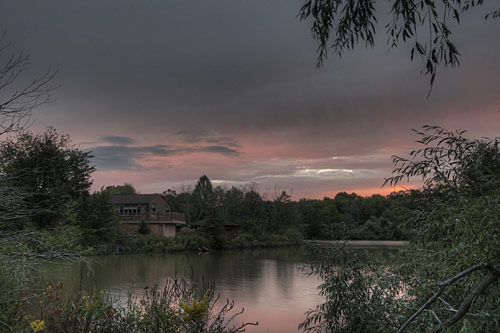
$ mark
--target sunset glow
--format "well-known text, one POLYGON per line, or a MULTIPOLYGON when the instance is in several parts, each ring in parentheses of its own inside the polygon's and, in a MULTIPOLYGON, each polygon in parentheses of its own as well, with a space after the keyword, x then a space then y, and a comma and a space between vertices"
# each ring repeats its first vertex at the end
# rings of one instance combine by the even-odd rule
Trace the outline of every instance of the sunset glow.
POLYGON ((406 155, 416 145, 413 131, 426 124, 434 124, 449 128, 469 129, 470 137, 495 136, 499 133, 500 83, 498 53, 500 42, 497 36, 500 20, 484 22, 482 13, 472 13, 470 20, 462 23, 453 38, 462 55, 460 69, 441 69, 428 99, 429 78, 421 75, 421 63, 409 61, 409 44, 388 52, 382 34, 373 50, 358 48, 339 59, 333 56, 319 69, 315 67, 317 42, 310 38, 309 24, 296 19, 302 1, 245 2, 221 1, 223 5, 213 6, 198 1, 187 3, 153 0, 138 7, 132 2, 111 1, 113 6, 101 6, 93 0, 67 6, 62 0, 31 4, 27 11, 25 1, 10 1, 0 16, 13 46, 32 54, 32 72, 39 73, 51 68, 59 68, 57 79, 61 86, 55 93, 56 101, 39 108, 32 116, 37 120, 31 130, 40 131, 47 125, 69 134, 76 145, 93 152, 96 171, 93 175, 94 191, 108 185, 131 183, 142 193, 158 192, 193 184, 204 174, 221 186, 256 185, 262 193, 282 188, 293 192, 293 199, 333 197, 340 191, 355 192, 360 195, 383 194, 419 186, 418 182, 394 189, 381 186, 393 169, 392 155, 406 155), (477 35, 489 43, 476 43, 477 35))

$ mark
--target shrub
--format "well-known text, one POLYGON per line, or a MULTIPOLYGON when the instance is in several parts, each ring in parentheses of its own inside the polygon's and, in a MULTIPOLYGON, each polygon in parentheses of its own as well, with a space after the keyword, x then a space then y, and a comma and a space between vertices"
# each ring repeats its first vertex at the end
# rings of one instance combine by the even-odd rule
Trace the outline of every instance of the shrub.
POLYGON ((55 286, 48 284, 45 291, 41 296, 41 310, 39 316, 29 318, 29 322, 19 323, 18 328, 31 326, 32 330, 41 330, 46 328, 49 332, 135 332, 168 332, 189 333, 193 332, 226 333, 242 332, 250 323, 235 325, 232 320, 241 312, 231 314, 235 303, 228 301, 219 311, 213 309, 219 297, 214 294, 214 284, 206 283, 199 287, 183 279, 168 279, 163 289, 153 288, 142 295, 136 295, 133 289, 129 291, 129 296, 126 304, 119 304, 113 301, 102 291, 88 295, 84 293, 80 293, 68 299, 62 297, 62 283, 55 286))
POLYGON ((141 219, 138 229, 138 233, 144 235, 150 234, 150 229, 146 223, 144 219, 141 219))
POLYGON ((210 241, 206 238, 194 232, 188 232, 182 232, 177 235, 175 241, 183 245, 184 249, 190 251, 194 251, 202 249, 210 249, 211 245, 210 241))

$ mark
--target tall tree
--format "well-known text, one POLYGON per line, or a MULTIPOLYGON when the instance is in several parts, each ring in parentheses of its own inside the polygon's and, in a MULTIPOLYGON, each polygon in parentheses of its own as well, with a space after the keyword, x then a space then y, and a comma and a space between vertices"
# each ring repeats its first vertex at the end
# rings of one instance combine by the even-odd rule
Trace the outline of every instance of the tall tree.
POLYGON ((71 145, 68 135, 58 134, 54 128, 49 127, 42 133, 36 134, 23 131, 14 136, 7 139, 0 143, 0 176, 8 180, 8 185, 21 190, 28 195, 22 200, 27 204, 38 209, 38 214, 32 218, 39 226, 46 226, 55 221, 60 213, 60 209, 70 200, 75 200, 88 193, 92 183, 90 176, 95 169, 90 162, 91 154, 71 145))
POLYGON ((202 175, 199 179, 192 194, 192 197, 196 207, 197 212, 196 215, 196 219, 198 220, 203 218, 209 208, 215 207, 216 199, 214 191, 210 179, 206 175, 202 175))

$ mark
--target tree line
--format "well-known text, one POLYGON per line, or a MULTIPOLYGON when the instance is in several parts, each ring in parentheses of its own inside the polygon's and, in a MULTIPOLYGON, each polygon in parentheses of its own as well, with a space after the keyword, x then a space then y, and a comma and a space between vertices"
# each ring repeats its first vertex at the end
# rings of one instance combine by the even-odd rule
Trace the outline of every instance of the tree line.
MULTIPOLYGON (((363 197, 353 193, 340 192, 333 198, 291 200, 291 195, 285 191, 276 190, 274 194, 267 196, 260 193, 255 185, 237 187, 213 186, 208 176, 202 175, 194 186, 184 186, 162 193, 173 211, 185 213, 187 227, 197 228, 199 234, 207 237, 216 248, 223 247, 229 235, 225 232, 227 225, 237 229, 243 240, 263 240, 274 235, 297 243, 304 239, 407 239, 409 234, 405 228, 403 211, 411 205, 414 194, 407 192, 394 193, 388 196, 375 195, 363 197)), ((91 176, 95 169, 91 164, 92 152, 84 151, 72 144, 68 135, 58 133, 54 128, 48 127, 44 132, 36 133, 21 130, 14 136, 7 138, 0 143, 0 172, 4 199, 0 206, 4 219, 0 227, 2 231, 36 230, 54 234, 68 234, 75 249, 98 246, 103 243, 113 243, 118 235, 116 226, 117 220, 109 203, 110 194, 132 194, 137 192, 132 184, 111 185, 91 193, 91 176)))
POLYGON ((420 148, 414 150, 407 156, 395 156, 393 176, 387 179, 386 183, 395 184, 412 177, 422 177, 424 182, 423 186, 415 195, 411 209, 406 212, 407 226, 411 233, 409 246, 402 248, 390 263, 372 258, 368 260, 345 248, 330 250, 316 249, 312 258, 312 271, 322 277, 321 291, 327 301, 310 312, 300 327, 308 332, 498 332, 500 328, 500 312, 497 304, 500 294, 500 174, 500 138, 467 139, 464 131, 449 131, 437 126, 425 126, 421 131, 416 131, 420 148))
POLYGON ((227 187, 221 186, 213 186, 207 176, 203 175, 194 187, 184 186, 177 190, 166 190, 164 195, 173 210, 185 213, 187 225, 209 218, 210 212, 216 214, 222 223, 240 226, 242 232, 258 237, 265 233, 285 234, 306 239, 369 239, 378 240, 407 239, 409 235, 408 231, 403 227, 404 219, 403 211, 410 207, 415 196, 414 192, 401 192, 383 196, 378 194, 366 197, 360 196, 355 193, 349 194, 345 192, 338 193, 334 198, 291 200, 291 195, 284 191, 276 191, 270 198, 259 193, 256 186, 227 187))

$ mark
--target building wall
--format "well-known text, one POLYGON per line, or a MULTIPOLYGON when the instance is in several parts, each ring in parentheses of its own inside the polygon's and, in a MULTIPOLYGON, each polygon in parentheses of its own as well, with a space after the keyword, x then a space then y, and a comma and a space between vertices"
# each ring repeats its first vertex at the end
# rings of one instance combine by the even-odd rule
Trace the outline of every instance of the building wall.
POLYGON ((185 224, 185 215, 181 213, 172 212, 165 199, 160 194, 148 204, 115 204, 115 214, 120 221, 125 221, 134 222, 142 220, 149 221, 156 221, 160 222, 167 221, 171 222, 174 221, 178 224, 185 224))
MULTIPOLYGON (((147 223, 152 235, 166 237, 174 237, 176 232, 175 224, 157 223, 147 223)), ((126 234, 138 234, 139 222, 130 222, 128 223, 119 223, 118 226, 119 232, 126 234)))
POLYGON ((175 225, 173 224, 149 224, 148 227, 150 228, 152 236, 153 235, 167 237, 174 237, 176 232, 175 225))
POLYGON ((149 221, 168 220, 168 216, 169 208, 165 200, 162 196, 158 196, 149 204, 148 219, 149 221))

